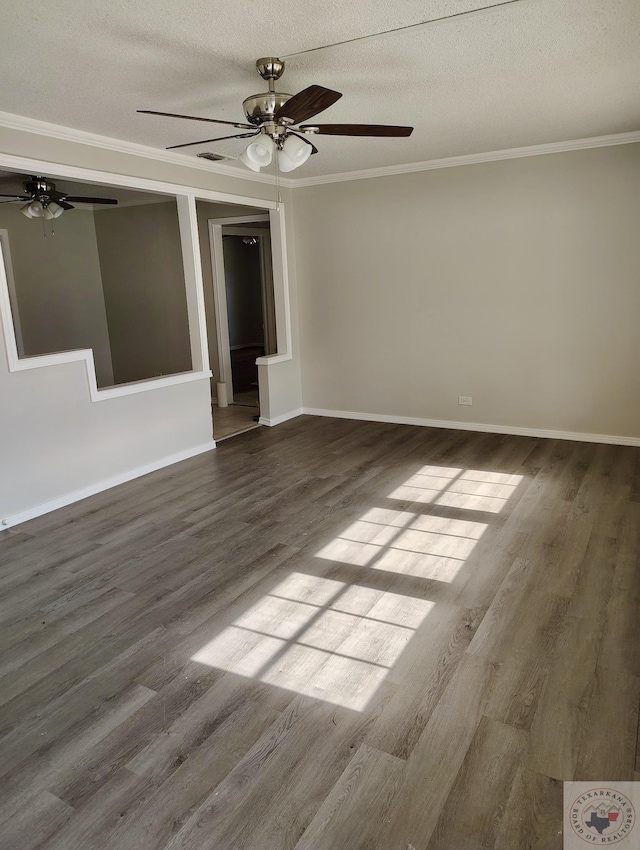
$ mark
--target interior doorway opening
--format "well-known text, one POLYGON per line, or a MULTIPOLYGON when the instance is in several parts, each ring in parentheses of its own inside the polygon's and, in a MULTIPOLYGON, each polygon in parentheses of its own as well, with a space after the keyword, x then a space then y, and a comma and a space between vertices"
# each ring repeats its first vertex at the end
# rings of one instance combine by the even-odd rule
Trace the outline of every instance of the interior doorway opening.
POLYGON ((277 353, 277 338, 270 222, 268 213, 255 211, 256 214, 207 219, 215 329, 216 364, 211 363, 214 376, 212 388, 214 439, 218 441, 259 426, 260 410, 260 391, 257 358, 277 353))

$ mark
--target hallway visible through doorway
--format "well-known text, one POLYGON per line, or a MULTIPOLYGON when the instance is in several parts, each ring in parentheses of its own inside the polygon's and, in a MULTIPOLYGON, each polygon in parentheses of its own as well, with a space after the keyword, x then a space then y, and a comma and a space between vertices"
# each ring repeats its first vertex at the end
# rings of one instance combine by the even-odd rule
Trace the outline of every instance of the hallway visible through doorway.
POLYGON ((257 359, 277 353, 277 340, 270 219, 269 214, 257 209, 232 207, 232 215, 226 215, 222 205, 198 204, 198 212, 202 251, 203 278, 207 311, 210 364, 213 375, 212 384, 213 437, 217 441, 258 426, 260 414, 260 392, 257 359), (206 247, 209 261, 205 260, 206 247))
POLYGON ((234 397, 234 403, 224 407, 219 407, 215 401, 212 406, 214 440, 219 441, 254 428, 258 427, 259 405, 258 390, 256 388, 247 392, 235 392, 234 397))

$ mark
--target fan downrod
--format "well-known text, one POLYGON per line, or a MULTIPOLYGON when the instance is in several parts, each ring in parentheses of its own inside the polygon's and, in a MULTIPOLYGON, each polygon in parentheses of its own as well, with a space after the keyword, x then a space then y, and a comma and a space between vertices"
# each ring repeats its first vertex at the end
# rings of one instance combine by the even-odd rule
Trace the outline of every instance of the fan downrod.
POLYGON ((271 131, 269 134, 276 137, 285 131, 276 125, 273 120, 276 111, 290 99, 293 95, 275 91, 275 81, 281 77, 285 68, 285 62, 275 57, 264 57, 256 61, 256 69, 260 76, 268 82, 268 91, 253 95, 243 100, 243 107, 247 121, 257 127, 263 127, 271 131))

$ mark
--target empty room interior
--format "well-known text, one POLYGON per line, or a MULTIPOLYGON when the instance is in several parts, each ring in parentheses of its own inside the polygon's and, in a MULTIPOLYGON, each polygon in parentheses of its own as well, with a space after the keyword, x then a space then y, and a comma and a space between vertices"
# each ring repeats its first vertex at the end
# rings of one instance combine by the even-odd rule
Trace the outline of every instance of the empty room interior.
POLYGON ((0 850, 569 850, 590 845, 640 848, 640 8, 637 0, 458 0, 236 3, 3 0, 0 21, 0 850))

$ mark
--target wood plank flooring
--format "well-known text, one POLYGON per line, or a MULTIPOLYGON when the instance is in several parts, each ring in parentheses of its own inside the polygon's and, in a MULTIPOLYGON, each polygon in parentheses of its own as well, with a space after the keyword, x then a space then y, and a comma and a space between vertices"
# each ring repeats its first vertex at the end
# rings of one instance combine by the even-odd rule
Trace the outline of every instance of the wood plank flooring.
POLYGON ((273 429, 258 428, 222 443, 217 449, 0 534, 0 850, 272 850, 561 850, 563 780, 639 780, 638 712, 640 701, 640 449, 624 447, 303 417, 273 429))

